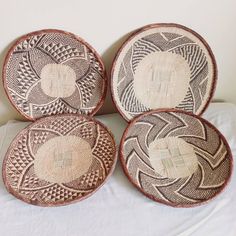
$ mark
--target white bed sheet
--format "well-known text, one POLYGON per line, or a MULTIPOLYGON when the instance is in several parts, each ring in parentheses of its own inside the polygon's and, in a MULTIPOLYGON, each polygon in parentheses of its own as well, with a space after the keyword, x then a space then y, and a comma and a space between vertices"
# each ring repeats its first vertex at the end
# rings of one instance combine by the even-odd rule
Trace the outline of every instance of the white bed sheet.
MULTIPOLYGON (((51 235, 64 236, 88 236, 92 235, 107 236, 140 236, 164 236, 168 235, 172 236, 176 235, 181 236, 193 235, 206 236, 204 235, 217 236, 225 235, 230 236, 236 236, 236 176, 234 170, 232 179, 226 190, 215 199, 207 204, 198 207, 187 209, 178 209, 166 206, 152 201, 136 190, 129 182, 125 176, 118 161, 115 171, 106 183, 99 191, 89 198, 81 202, 63 207, 46 208, 29 205, 15 198, 7 192, 0 176, 0 235, 3 236, 36 236, 47 236, 51 235)), ((236 157, 236 106, 228 103, 212 103, 203 116, 213 123, 224 134, 231 147, 234 157, 236 157)), ((19 130, 26 126, 27 122, 17 122, 11 121, 0 128, 0 165, 10 142, 19 130)), ((117 114, 96 117, 101 121, 107 125, 113 132, 118 143, 123 131, 126 126, 126 122, 117 114)))

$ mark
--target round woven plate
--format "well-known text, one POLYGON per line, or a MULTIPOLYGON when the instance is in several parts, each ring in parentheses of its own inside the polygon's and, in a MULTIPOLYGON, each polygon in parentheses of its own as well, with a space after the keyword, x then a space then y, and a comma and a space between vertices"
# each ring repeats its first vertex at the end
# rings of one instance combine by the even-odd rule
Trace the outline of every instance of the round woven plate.
POLYGON ((221 192, 228 182, 232 171, 232 155, 226 140, 222 135, 215 127, 205 120, 190 113, 183 111, 172 109, 159 109, 144 114, 134 119, 127 128, 122 138, 120 146, 120 156, 123 168, 130 181, 143 193, 148 197, 158 202, 177 207, 190 207, 198 205, 211 199, 221 192))
POLYGON ((80 115, 65 114, 40 119, 27 127, 17 135, 11 144, 5 156, 3 164, 3 180, 8 191, 16 197, 28 203, 41 206, 55 206, 64 205, 84 199, 94 193, 104 182, 111 173, 114 168, 116 160, 116 154, 115 143, 113 137, 102 124, 89 117, 80 115))
POLYGON ((104 101, 106 90, 106 79, 104 66, 99 56, 92 47, 80 38, 73 34, 59 30, 49 30, 38 31, 25 35, 18 39, 10 49, 5 59, 3 71, 3 79, 4 87, 9 98, 12 103, 20 113, 30 120, 34 120, 41 117, 58 114, 67 113, 93 115, 100 107, 104 101))
POLYGON ((210 48, 203 38, 195 32, 183 26, 175 24, 166 24, 155 24, 146 26, 134 32, 122 46, 118 52, 113 64, 111 75, 111 89, 114 102, 122 116, 128 121, 134 117, 146 111, 161 108, 175 108, 183 110, 199 115, 205 110, 213 94, 217 77, 217 71, 215 59, 210 48))

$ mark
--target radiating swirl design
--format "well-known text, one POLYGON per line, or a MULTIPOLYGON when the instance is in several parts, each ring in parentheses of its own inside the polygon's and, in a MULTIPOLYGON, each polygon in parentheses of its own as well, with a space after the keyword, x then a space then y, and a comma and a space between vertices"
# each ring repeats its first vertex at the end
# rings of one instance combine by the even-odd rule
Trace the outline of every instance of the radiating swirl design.
POLYGON ((59 115, 40 119, 29 126, 18 134, 10 146, 5 157, 3 165, 3 176, 5 185, 8 191, 18 198, 28 203, 43 206, 55 206, 68 204, 86 198, 102 185, 105 180, 112 170, 115 162, 115 143, 112 136, 105 127, 91 118, 69 114, 65 115, 59 115), (79 150, 75 149, 70 150, 74 143, 62 143, 63 148, 60 152, 60 146, 55 147, 55 156, 50 149, 46 151, 41 148, 50 143, 50 147, 53 148, 52 142, 59 139, 61 143, 64 137, 67 140, 78 141, 82 139, 82 146, 79 150), (89 151, 93 156, 86 156, 89 151), (70 181, 61 181, 64 179, 70 179, 70 181), (42 177, 49 172, 48 176, 42 177), (78 169, 74 168, 75 163, 78 169), (72 171, 68 173, 67 169, 72 171), (39 170, 41 174, 38 177, 39 170), (83 143, 87 144, 86 148, 83 143), (62 174, 66 174, 63 178, 62 174), (61 169, 61 177, 60 174, 60 167, 61 169), (50 166, 44 165, 49 164, 50 166))
POLYGON ((227 183, 231 174, 232 168, 232 156, 228 145, 221 133, 209 123, 202 119, 185 112, 178 111, 173 109, 168 111, 153 111, 146 114, 142 115, 130 124, 122 138, 121 149, 121 158, 123 167, 130 180, 146 195, 155 200, 173 206, 180 206, 189 207, 211 199, 221 191, 227 183), (174 137, 183 140, 192 147, 197 157, 197 167, 194 173, 184 178, 168 178, 159 174, 152 165, 149 154, 149 145, 155 141, 171 138, 169 137, 174 137))

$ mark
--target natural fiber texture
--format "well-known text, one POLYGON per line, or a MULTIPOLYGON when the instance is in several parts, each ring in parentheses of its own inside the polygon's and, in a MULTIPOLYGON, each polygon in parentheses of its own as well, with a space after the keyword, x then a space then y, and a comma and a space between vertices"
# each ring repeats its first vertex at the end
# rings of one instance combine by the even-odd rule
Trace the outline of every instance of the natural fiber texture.
POLYGON ((192 146, 180 138, 172 137, 165 138, 161 138, 154 141, 150 143, 148 150, 150 162, 154 169, 157 173, 164 177, 173 178, 179 178, 188 177, 196 171, 197 167, 197 157, 192 146))
POLYGON ((90 115, 95 113, 101 106, 105 96, 106 88, 106 82, 104 65, 96 52, 84 41, 73 34, 58 30, 44 30, 31 33, 21 37, 10 49, 4 63, 3 76, 4 86, 9 98, 18 111, 28 119, 33 120, 45 116, 66 113, 73 113, 90 115))
POLYGON ((183 26, 174 24, 155 24, 141 28, 129 37, 118 52, 113 64, 111 76, 111 83, 113 99, 118 109, 124 118, 129 121, 134 117, 146 111, 159 108, 176 108, 200 115, 206 108, 213 94, 217 77, 216 64, 212 51, 202 37, 193 31, 183 26))
POLYGON ((59 115, 40 119, 29 126, 18 134, 10 146, 6 154, 3 165, 3 176, 4 182, 8 191, 18 198, 28 203, 43 206, 55 206, 62 205, 81 200, 89 196, 103 184, 108 175, 112 172, 115 162, 115 143, 112 136, 103 125, 92 119, 81 115, 59 115))
POLYGON ((173 109, 167 110, 157 110, 146 113, 133 120, 126 130, 121 141, 120 154, 122 165, 127 176, 135 186, 147 196, 156 201, 173 206, 182 207, 190 207, 209 200, 221 192, 227 183, 231 175, 232 167, 232 157, 230 149, 225 139, 215 127, 205 120, 190 113, 173 109))

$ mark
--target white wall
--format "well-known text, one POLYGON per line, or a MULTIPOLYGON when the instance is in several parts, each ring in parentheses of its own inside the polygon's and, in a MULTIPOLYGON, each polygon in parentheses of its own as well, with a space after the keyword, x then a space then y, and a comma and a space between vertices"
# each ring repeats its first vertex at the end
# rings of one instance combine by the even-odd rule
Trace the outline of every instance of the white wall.
MULTIPOLYGON (((236 87, 236 13, 235 15, 236 4, 235 0, 165 0, 101 0, 94 1, 88 0, 0 0, 0 61, 1 65, 7 49, 14 39, 22 35, 29 32, 45 28, 57 28, 72 32, 79 35, 87 41, 101 54, 108 70, 115 52, 129 32, 144 25, 157 22, 172 22, 182 24, 193 29, 199 33, 207 40, 215 55, 218 63, 219 77, 215 98, 236 103, 236 95, 234 91, 236 87)), ((5 123, 8 119, 21 118, 8 101, 4 92, 1 83, 0 88, 0 123, 5 123)), ((110 111, 107 101, 104 112, 110 111)))

